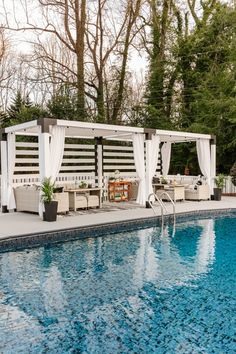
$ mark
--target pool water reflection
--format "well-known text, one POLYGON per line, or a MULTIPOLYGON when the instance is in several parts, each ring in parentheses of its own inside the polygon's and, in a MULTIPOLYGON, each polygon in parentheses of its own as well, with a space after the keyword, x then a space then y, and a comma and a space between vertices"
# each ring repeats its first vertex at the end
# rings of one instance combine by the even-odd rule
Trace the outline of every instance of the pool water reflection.
POLYGON ((177 224, 175 236, 171 238, 172 230, 166 226, 163 235, 158 227, 149 228, 108 236, 93 238, 27 250, 0 254, 0 352, 7 353, 131 353, 236 353, 235 321, 236 247, 236 217, 204 219, 177 224))

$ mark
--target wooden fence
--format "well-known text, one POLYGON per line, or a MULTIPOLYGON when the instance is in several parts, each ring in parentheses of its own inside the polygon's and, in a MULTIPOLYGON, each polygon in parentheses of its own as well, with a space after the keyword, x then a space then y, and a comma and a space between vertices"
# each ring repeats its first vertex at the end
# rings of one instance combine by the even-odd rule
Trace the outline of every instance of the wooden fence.
MULTIPOLYGON (((62 165, 60 171, 57 181, 64 182, 86 181, 95 185, 97 184, 96 168, 96 149, 95 145, 66 143, 65 146, 62 165)), ((125 145, 103 145, 103 163, 104 179, 103 183, 106 195, 108 179, 110 176, 114 176, 114 172, 119 169, 120 173, 120 176, 124 178, 133 178, 137 177, 134 160, 133 146, 129 142, 125 145)), ((31 184, 40 184, 39 167, 39 154, 38 143, 26 142, 16 142, 16 162, 14 172, 14 177, 13 181, 14 185, 31 184)), ((236 193, 236 188, 232 183, 230 177, 226 177, 225 182, 224 193, 236 193)), ((181 176, 181 179, 187 180, 195 182, 196 176, 181 176)), ((159 158, 156 171, 161 172, 161 163, 159 158)), ((178 180, 178 176, 169 176, 169 178, 178 180)))
MULTIPOLYGON (((90 180, 95 178, 96 172, 96 154, 95 145, 81 144, 67 144, 65 146, 62 164, 58 178, 58 181, 90 180)), ((103 145, 103 165, 104 177, 113 176, 115 171, 119 169, 121 177, 136 177, 136 172, 134 159, 133 146, 130 144, 125 145, 103 145)), ((20 184, 32 181, 34 183, 39 182, 39 156, 38 143, 18 142, 16 145, 16 161, 14 173, 14 183, 20 184)), ((159 158, 156 171, 160 171, 161 167, 159 158)))

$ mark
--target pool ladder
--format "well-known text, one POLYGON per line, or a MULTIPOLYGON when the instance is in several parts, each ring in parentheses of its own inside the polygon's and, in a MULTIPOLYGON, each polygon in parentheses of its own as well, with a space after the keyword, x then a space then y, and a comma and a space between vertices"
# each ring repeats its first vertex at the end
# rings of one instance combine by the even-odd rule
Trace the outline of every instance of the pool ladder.
POLYGON ((174 226, 174 230, 175 232, 176 214, 175 204, 173 200, 170 196, 166 191, 163 191, 160 195, 159 197, 154 193, 149 194, 148 198, 148 202, 152 209, 155 215, 157 215, 156 211, 152 203, 151 199, 154 197, 155 199, 155 201, 157 201, 161 208, 161 213, 162 227, 162 231, 164 227, 164 210, 166 214, 167 212, 167 210, 163 202, 162 197, 165 196, 168 198, 171 203, 173 207, 173 216, 174 226))

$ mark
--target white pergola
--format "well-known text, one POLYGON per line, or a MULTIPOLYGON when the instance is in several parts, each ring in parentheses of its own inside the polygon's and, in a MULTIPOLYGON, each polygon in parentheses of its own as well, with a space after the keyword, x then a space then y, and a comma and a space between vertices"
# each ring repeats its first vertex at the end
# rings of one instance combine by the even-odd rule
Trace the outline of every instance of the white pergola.
POLYGON ((151 182, 156 170, 158 156, 161 146, 161 151, 163 163, 164 175, 167 175, 170 161, 171 143, 196 142, 199 165, 203 175, 205 176, 212 191, 216 167, 216 146, 215 137, 210 135, 175 131, 171 131, 124 126, 93 123, 77 121, 61 120, 44 118, 24 123, 6 128, 0 131, 1 149, 1 203, 3 211, 10 209, 14 202, 14 197, 12 184, 15 162, 15 139, 16 135, 30 136, 37 136, 39 144, 39 167, 41 180, 46 177, 50 177, 55 180, 59 172, 61 166, 63 155, 65 138, 95 139, 97 150, 97 168, 98 186, 102 188, 103 173, 102 140, 129 142, 133 142, 135 163, 136 171, 140 181, 138 203, 144 204, 152 188, 151 182))

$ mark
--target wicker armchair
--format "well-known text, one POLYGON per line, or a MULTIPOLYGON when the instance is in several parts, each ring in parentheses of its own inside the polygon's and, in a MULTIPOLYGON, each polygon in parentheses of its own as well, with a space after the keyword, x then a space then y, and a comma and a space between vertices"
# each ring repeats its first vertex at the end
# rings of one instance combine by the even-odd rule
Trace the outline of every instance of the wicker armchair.
MULTIPOLYGON (((15 188, 14 187, 14 192, 16 204, 16 210, 19 211, 23 211, 35 213, 38 213, 39 211, 40 194, 40 190, 38 186, 20 186, 15 188)), ((65 213, 69 211, 69 198, 68 193, 64 192, 61 193, 55 193, 54 195, 54 199, 59 202, 58 203, 58 213, 65 213)))
POLYGON ((137 198, 139 183, 138 181, 131 181, 130 190, 130 200, 136 200, 137 198))
POLYGON ((185 191, 185 199, 190 200, 199 200, 197 201, 204 200, 209 200, 210 198, 210 190, 208 185, 198 185, 196 189, 190 189, 186 188, 185 191))

